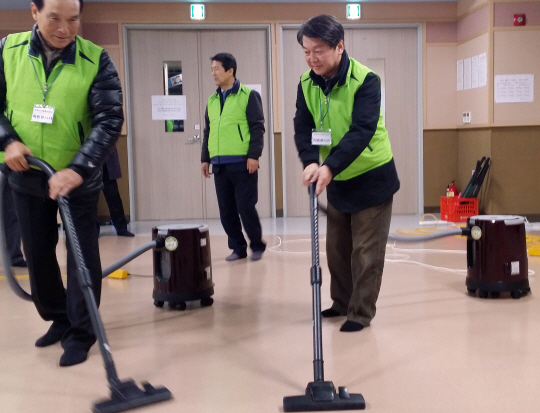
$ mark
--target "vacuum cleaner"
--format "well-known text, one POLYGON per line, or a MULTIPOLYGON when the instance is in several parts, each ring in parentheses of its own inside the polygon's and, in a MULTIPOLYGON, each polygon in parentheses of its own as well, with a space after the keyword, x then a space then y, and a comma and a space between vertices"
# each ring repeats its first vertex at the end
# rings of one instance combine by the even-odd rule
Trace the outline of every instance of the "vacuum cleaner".
POLYGON ((512 298, 518 299, 530 292, 528 276, 528 262, 526 244, 525 218, 519 216, 507 215, 476 215, 468 218, 466 227, 451 230, 429 235, 411 237, 389 234, 389 240, 409 242, 425 241, 455 235, 462 235, 467 237, 467 269, 466 286, 469 293, 483 298, 499 296, 501 292, 509 292, 512 298))
POLYGON ((174 224, 170 225, 161 225, 152 229, 153 238, 164 239, 164 248, 154 249, 153 253, 154 263, 154 286, 153 295, 155 307, 163 307, 164 302, 169 302, 169 307, 181 311, 186 309, 186 301, 200 300, 201 307, 209 306, 213 304, 214 285, 212 281, 212 271, 208 225, 202 224, 174 224), (179 244, 183 248, 178 248, 179 244))
MULTIPOLYGON (((86 303, 93 328, 97 338, 101 354, 103 358, 111 394, 110 398, 96 402, 91 409, 95 413, 116 413, 171 399, 173 394, 165 387, 155 387, 146 382, 142 382, 143 390, 131 379, 121 381, 118 377, 112 357, 111 350, 107 340, 93 291, 88 269, 85 264, 80 245, 72 220, 68 200, 60 195, 57 200, 67 234, 67 238, 73 251, 74 258, 78 269, 77 275, 86 303)), ((3 219, 0 220, 0 245, 5 274, 10 286, 16 294, 26 300, 31 300, 31 296, 20 287, 12 272, 10 258, 6 250, 5 232, 3 226, 3 219)), ((28 156, 27 160, 30 165, 37 167, 51 177, 57 172, 47 163, 40 159, 28 156)), ((6 174, 2 172, 0 176, 0 191, 6 184, 6 174)), ((3 211, 0 207, 0 218, 3 217, 3 211)), ((153 241, 156 245, 162 241, 153 241)))
POLYGON ((517 299, 530 292, 528 276, 528 261, 526 243, 525 219, 519 216, 503 215, 480 215, 469 218, 467 228, 471 231, 467 239, 467 275, 466 282, 467 290, 472 294, 478 293, 478 297, 487 298, 489 294, 494 297, 499 296, 501 292, 509 292, 512 298, 517 299))
POLYGON ((207 224, 172 224, 156 226, 152 230, 153 240, 145 244, 103 270, 103 277, 106 277, 146 251, 153 249, 154 287, 152 296, 156 307, 162 308, 165 302, 169 303, 169 308, 184 311, 187 307, 186 301, 200 300, 201 307, 211 306, 214 301, 211 297, 214 293, 214 284, 212 280, 212 272, 209 234, 207 224))
POLYGON ((366 406, 364 398, 361 394, 349 394, 347 387, 339 387, 337 393, 332 381, 326 381, 324 377, 321 326, 321 291, 322 275, 319 263, 318 200, 315 191, 315 184, 311 184, 309 189, 310 199, 311 232, 312 244, 312 265, 310 273, 312 289, 313 333, 314 359, 313 363, 314 373, 314 381, 308 383, 304 395, 283 397, 283 412, 318 411, 363 410, 366 406))

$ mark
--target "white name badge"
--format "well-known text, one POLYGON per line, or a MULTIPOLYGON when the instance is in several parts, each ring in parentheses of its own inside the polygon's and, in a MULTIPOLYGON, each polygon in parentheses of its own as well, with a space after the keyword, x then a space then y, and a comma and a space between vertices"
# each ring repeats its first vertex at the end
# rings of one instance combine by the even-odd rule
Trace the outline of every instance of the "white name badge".
POLYGON ((40 104, 36 104, 34 107, 31 120, 33 122, 43 123, 48 124, 52 124, 53 122, 55 108, 51 106, 40 104))
POLYGON ((331 134, 331 130, 329 129, 324 130, 318 129, 313 129, 312 132, 312 145, 324 146, 328 146, 331 145, 332 141, 331 134))

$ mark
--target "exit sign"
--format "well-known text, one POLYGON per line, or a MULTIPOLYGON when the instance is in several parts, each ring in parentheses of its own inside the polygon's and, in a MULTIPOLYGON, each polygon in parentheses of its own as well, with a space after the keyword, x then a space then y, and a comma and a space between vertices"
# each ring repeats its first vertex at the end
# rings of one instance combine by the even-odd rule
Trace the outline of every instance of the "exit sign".
POLYGON ((205 8, 204 4, 191 4, 191 8, 190 18, 194 20, 204 20, 205 18, 205 8))
POLYGON ((346 18, 352 20, 360 19, 361 17, 361 8, 360 4, 347 4, 347 9, 346 18))

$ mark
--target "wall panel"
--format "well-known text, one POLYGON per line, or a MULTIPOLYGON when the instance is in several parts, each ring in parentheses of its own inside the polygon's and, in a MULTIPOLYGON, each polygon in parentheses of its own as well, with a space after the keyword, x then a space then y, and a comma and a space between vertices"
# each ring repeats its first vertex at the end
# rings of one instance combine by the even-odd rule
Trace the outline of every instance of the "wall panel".
POLYGON ((515 30, 507 31, 494 31, 494 75, 513 74, 534 74, 534 101, 530 103, 494 103, 494 123, 501 126, 510 125, 540 125, 540 30, 515 30))
POLYGON ((492 177, 489 187, 489 209, 490 213, 533 215, 540 213, 540 192, 538 182, 540 174, 540 127, 522 127, 520 128, 498 128, 493 130, 492 137, 492 152, 494 160, 493 164, 492 177))
POLYGON ((425 118, 425 129, 447 129, 456 127, 455 113, 456 103, 456 45, 454 44, 439 46, 426 46, 426 72, 424 77, 426 90, 425 118))
POLYGON ((448 130, 424 131, 424 144, 423 151, 424 155, 423 159, 424 165, 424 207, 426 211, 438 210, 440 204, 440 196, 445 195, 445 190, 450 181, 458 179, 457 152, 457 131, 453 129, 448 130))

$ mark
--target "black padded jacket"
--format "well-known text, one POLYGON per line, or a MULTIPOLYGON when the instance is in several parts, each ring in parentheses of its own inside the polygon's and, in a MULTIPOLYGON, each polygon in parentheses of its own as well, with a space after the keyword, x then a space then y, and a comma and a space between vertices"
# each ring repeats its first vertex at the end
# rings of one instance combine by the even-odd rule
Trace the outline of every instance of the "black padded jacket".
MULTIPOLYGON (((98 72, 88 94, 88 102, 92 116, 92 129, 77 153, 69 164, 68 168, 73 170, 83 177, 83 184, 69 194, 74 196, 99 191, 102 187, 102 167, 108 155, 115 145, 121 131, 124 120, 121 84, 114 64, 104 49, 100 57, 98 72)), ((6 105, 6 95, 7 87, 4 72, 3 50, 7 38, 0 40, 0 150, 4 151, 6 146, 15 140, 22 141, 4 113, 6 105)), ((14 190, 38 196, 48 194, 47 180, 43 173, 33 170, 26 172, 11 173, 9 181, 14 190)), ((33 27, 30 43, 30 54, 44 54, 40 38, 36 31, 37 26, 33 27)), ((63 50, 59 58, 65 61, 74 61, 77 52, 75 40, 63 50)), ((54 62, 48 66, 55 67, 54 62)))

